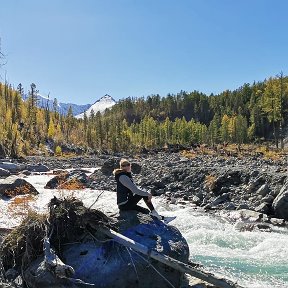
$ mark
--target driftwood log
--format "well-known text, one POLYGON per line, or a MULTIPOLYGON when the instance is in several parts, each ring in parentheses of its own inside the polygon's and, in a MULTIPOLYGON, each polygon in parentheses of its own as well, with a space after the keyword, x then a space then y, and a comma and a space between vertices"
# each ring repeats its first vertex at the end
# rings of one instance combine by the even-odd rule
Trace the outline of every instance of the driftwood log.
POLYGON ((75 274, 74 268, 62 262, 60 258, 56 255, 55 251, 51 248, 50 241, 47 236, 44 240, 43 246, 44 252, 44 261, 46 269, 50 270, 50 271, 55 273, 56 276, 61 278, 70 277, 75 274))
POLYGON ((116 232, 111 229, 105 228, 100 228, 102 233, 103 233, 114 240, 118 243, 134 250, 152 258, 166 265, 184 273, 185 273, 214 285, 220 288, 242 288, 241 286, 228 280, 219 278, 209 273, 197 270, 190 265, 184 263, 166 255, 164 255, 153 250, 148 249, 147 247, 121 234, 116 232))

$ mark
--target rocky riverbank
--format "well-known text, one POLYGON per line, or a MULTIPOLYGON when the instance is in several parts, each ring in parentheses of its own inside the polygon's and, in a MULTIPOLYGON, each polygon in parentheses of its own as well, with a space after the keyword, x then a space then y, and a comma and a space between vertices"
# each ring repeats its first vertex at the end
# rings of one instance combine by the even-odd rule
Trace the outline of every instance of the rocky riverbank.
POLYGON ((261 155, 246 157, 228 157, 209 155, 196 155, 187 158, 180 153, 156 153, 154 154, 144 154, 135 156, 123 155, 105 155, 89 157, 59 158, 27 157, 21 164, 22 169, 28 173, 46 171, 42 168, 47 166, 46 170, 91 167, 102 167, 92 174, 87 181, 86 186, 95 189, 115 191, 115 181, 111 171, 118 166, 119 159, 124 156, 131 159, 135 182, 144 189, 150 190, 155 197, 160 196, 166 198, 168 202, 183 204, 191 203, 208 211, 214 211, 225 210, 230 211, 244 209, 252 210, 261 213, 267 214, 273 224, 284 224, 283 220, 276 220, 275 217, 288 220, 288 212, 284 212, 286 208, 287 174, 287 156, 277 161, 264 159, 261 155), (279 194, 283 194, 281 200, 279 194))

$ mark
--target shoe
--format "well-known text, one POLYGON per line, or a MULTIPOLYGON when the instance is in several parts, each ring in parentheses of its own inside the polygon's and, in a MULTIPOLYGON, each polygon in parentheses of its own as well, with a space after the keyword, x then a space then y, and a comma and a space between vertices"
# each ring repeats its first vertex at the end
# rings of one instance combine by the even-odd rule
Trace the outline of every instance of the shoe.
POLYGON ((169 217, 162 217, 164 218, 163 221, 166 225, 167 224, 174 220, 175 218, 176 220, 176 216, 173 216, 169 217))
POLYGON ((162 220, 165 218, 163 216, 159 215, 157 211, 155 209, 151 211, 150 214, 152 216, 158 219, 158 220, 162 220))

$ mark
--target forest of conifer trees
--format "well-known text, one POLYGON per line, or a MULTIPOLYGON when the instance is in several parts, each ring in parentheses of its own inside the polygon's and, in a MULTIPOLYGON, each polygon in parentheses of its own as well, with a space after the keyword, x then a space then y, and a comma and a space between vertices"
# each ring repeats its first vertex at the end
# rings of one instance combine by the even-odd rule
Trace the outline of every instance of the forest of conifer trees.
POLYGON ((89 115, 84 115, 84 119, 74 119, 71 108, 66 116, 59 115, 56 105, 54 111, 49 111, 49 108, 41 109, 37 107, 37 90, 36 85, 32 83, 28 92, 28 101, 21 100, 24 92, 21 84, 15 89, 7 83, 0 83, 0 144, 6 155, 14 157, 38 153, 47 151, 44 146, 48 143, 52 144, 54 150, 64 144, 71 144, 92 150, 124 151, 137 150, 144 148, 159 148, 167 144, 179 144, 188 147, 195 144, 207 144, 212 146, 221 143, 234 143, 238 144, 271 141, 281 149, 284 131, 288 121, 288 78, 281 75, 261 82, 246 84, 233 91, 227 90, 217 95, 206 95, 197 91, 189 92, 182 91, 175 95, 168 94, 167 96, 151 95, 146 98, 127 98, 121 100, 109 110, 102 114, 93 112, 89 115))

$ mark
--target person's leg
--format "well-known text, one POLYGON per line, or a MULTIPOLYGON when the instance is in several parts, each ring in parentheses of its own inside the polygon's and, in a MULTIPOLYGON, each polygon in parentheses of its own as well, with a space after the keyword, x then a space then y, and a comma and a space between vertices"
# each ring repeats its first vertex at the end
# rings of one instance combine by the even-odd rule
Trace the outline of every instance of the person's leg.
POLYGON ((154 211, 155 209, 151 201, 149 201, 147 196, 144 196, 143 199, 146 205, 152 213, 153 209, 154 211))
MULTIPOLYGON (((143 200, 143 196, 137 195, 132 195, 134 196, 130 196, 127 203, 124 204, 119 206, 119 209, 122 210, 134 210, 145 214, 149 214, 149 210, 145 208, 138 205, 137 204, 142 198, 143 200)), ((147 199, 148 201, 148 196, 147 199)))

